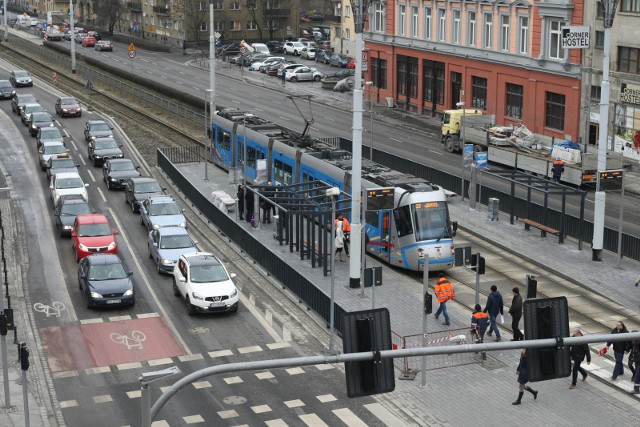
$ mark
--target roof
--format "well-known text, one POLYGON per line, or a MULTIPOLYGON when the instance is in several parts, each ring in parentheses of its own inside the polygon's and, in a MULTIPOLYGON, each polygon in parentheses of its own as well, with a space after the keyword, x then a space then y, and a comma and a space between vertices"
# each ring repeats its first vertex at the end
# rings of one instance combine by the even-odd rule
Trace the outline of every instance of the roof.
POLYGON ((171 203, 175 203, 175 201, 173 197, 164 195, 165 196, 153 196, 148 198, 149 202, 153 204, 171 203))
POLYGON ((157 180, 155 178, 147 176, 138 176, 140 177, 135 177, 129 178, 132 182, 136 183, 153 182, 157 182, 157 180))
POLYGON ((174 235, 188 235, 188 232, 186 228, 182 227, 161 227, 155 231, 157 231, 163 236, 174 235))
POLYGON ((94 224, 109 223, 107 218, 104 214, 94 213, 92 214, 81 214, 76 217, 76 222, 79 224, 94 224))
POLYGON ((183 255, 185 259, 186 259, 190 266, 213 265, 221 265, 220 261, 214 254, 207 252, 197 252, 183 255))
POLYGON ((93 254, 86 257, 89 263, 93 265, 99 265, 118 264, 122 264, 122 262, 118 256, 114 254, 93 254))
POLYGON ((59 172, 61 173, 56 173, 55 175, 58 179, 71 178, 81 178, 78 172, 59 172))

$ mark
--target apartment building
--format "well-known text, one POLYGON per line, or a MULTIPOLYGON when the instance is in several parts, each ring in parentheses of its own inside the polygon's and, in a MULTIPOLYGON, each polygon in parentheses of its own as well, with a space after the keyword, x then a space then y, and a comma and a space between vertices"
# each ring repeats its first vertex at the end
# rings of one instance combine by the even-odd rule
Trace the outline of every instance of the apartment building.
MULTIPOLYGON (((334 14, 336 18, 336 22, 331 24, 331 45, 336 53, 341 53, 350 56, 354 56, 355 52, 355 17, 352 8, 351 0, 338 0, 333 2, 334 14)), ((357 2, 352 5, 355 6, 357 2)))
POLYGON ((370 9, 369 24, 364 36, 365 46, 369 51, 369 65, 366 78, 374 83, 370 93, 378 103, 389 97, 400 107, 423 114, 438 116, 443 110, 455 108, 457 103, 464 102, 466 107, 481 109, 487 114, 495 114, 497 123, 505 125, 523 124, 535 133, 563 139, 577 140, 580 135, 581 99, 581 67, 583 51, 576 49, 568 50, 561 47, 561 28, 570 25, 583 25, 584 0, 390 0, 373 2, 370 9))

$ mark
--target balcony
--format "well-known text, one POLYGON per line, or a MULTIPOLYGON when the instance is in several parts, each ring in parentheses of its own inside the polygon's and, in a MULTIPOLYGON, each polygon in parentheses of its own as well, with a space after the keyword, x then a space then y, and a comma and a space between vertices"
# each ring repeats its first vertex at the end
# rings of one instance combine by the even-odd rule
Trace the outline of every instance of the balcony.
POLYGON ((133 11, 137 11, 141 12, 142 10, 142 3, 140 2, 127 2, 127 8, 131 9, 133 11))
POLYGON ((153 12, 158 15, 167 15, 171 13, 171 10, 169 5, 168 4, 164 6, 154 6, 153 8, 153 12))
POLYGON ((288 8, 272 8, 265 6, 263 10, 263 15, 266 17, 286 17, 290 16, 290 9, 288 8))

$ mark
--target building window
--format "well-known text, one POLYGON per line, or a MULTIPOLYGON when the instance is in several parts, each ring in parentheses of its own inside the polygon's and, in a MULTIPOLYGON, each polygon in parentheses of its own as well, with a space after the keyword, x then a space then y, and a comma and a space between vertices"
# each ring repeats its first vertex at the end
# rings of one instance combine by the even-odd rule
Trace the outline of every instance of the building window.
POLYGON ((374 32, 384 32, 384 6, 382 2, 376 2, 374 5, 374 32))
POLYGON ((432 8, 430 7, 425 7, 424 10, 424 37, 427 41, 432 39, 432 8))
POLYGON ((351 7, 348 5, 345 6, 345 11, 344 16, 346 17, 350 17, 351 13, 351 7))
POLYGON ((529 34, 529 16, 520 16, 519 19, 519 28, 518 33, 519 37, 518 44, 518 52, 521 54, 528 54, 529 34))
POLYGON ((452 42, 456 44, 460 44, 461 30, 461 12, 458 10, 454 10, 453 13, 453 19, 452 38, 452 42))
POLYGON ((387 89, 387 61, 382 59, 376 58, 372 58, 372 76, 373 86, 382 89, 387 89))
POLYGON ((438 34, 438 41, 442 42, 446 41, 446 10, 444 9, 438 9, 438 26, 437 30, 438 34))
POLYGON ((522 113, 523 105, 523 86, 514 84, 506 83, 506 109, 505 114, 506 116, 518 119, 522 119, 523 111, 522 113))
POLYGON ((596 31, 595 34, 595 48, 600 50, 604 49, 604 31, 596 31))
POLYGON ((640 0, 622 0, 621 3, 620 10, 621 12, 640 13, 640 0))
POLYGON ((500 30, 500 49, 503 51, 509 51, 509 45, 510 23, 510 16, 506 15, 501 15, 500 18, 501 29, 500 30))
POLYGON ((590 99, 594 101, 600 101, 601 97, 601 86, 598 86, 592 85, 590 89, 590 99))
POLYGON ((406 30, 405 25, 406 27, 406 6, 404 5, 400 5, 399 8, 399 14, 398 31, 399 35, 405 35, 406 30))
POLYGON ((635 48, 623 47, 618 47, 618 70, 616 71, 634 74, 640 74, 639 72, 638 65, 639 49, 635 48))
POLYGON ((418 62, 417 58, 400 55, 398 57, 398 71, 397 75, 398 81, 398 94, 404 96, 413 98, 417 98, 418 84, 418 62))
POLYGON ((550 92, 546 92, 545 126, 554 129, 560 130, 560 131, 564 130, 565 101, 565 95, 550 92))
POLYGON ((402 56, 398 56, 397 73, 397 89, 398 95, 407 96, 407 62, 403 59, 407 57, 402 56))
POLYGON ((224 31, 224 21, 220 20, 217 20, 215 24, 215 30, 219 32, 224 31))
POLYGON ((596 10, 598 20, 599 19, 603 19, 605 14, 604 12, 605 10, 603 1, 598 1, 596 10))
POLYGON ((561 28, 564 22, 557 20, 549 20, 549 44, 548 57, 551 59, 560 60, 564 58, 564 50, 561 46, 562 40, 561 28))
POLYGON ((487 98, 487 80, 488 79, 474 76, 472 78, 472 107, 477 109, 486 110, 487 98))
POLYGON ((231 1, 230 6, 230 10, 240 10, 240 2, 238 1, 231 1))
POLYGON ((350 30, 351 29, 347 28, 345 30, 345 38, 349 40, 351 39, 350 30))
POLYGON ((246 2, 246 6, 248 10, 255 10, 257 9, 256 2, 258 0, 247 0, 246 2))
POLYGON ((468 14, 468 28, 467 32, 468 41, 468 45, 473 46, 475 46, 476 42, 475 43, 476 29, 476 12, 474 11, 469 11, 468 14))
POLYGON ((207 28, 207 24, 206 22, 202 22, 199 27, 199 31, 201 32, 205 32, 209 30, 207 28))
POLYGON ((213 2, 214 10, 223 10, 223 4, 224 6, 223 0, 217 0, 213 2))
MULTIPOLYGON (((200 1, 198 4, 198 11, 203 11, 207 10, 207 6, 204 2, 200 1)), ((145 4, 147 4, 146 1, 145 4)))
POLYGON ((493 27, 493 23, 492 21, 493 15, 489 13, 485 13, 483 16, 484 21, 483 42, 483 48, 492 48, 493 27))
POLYGON ((445 64, 441 62, 430 61, 428 60, 423 60, 423 96, 424 100, 435 104, 444 105, 444 74, 445 64))
POLYGON ((411 10, 412 14, 411 19, 411 36, 415 38, 418 38, 419 26, 419 10, 417 6, 412 6, 411 10))
POLYGON ((256 21, 252 20, 248 20, 250 21, 247 21, 247 30, 255 30, 257 29, 257 25, 256 21))
POLYGON ((230 28, 228 28, 232 31, 237 31, 241 30, 241 25, 240 21, 230 21, 230 28))

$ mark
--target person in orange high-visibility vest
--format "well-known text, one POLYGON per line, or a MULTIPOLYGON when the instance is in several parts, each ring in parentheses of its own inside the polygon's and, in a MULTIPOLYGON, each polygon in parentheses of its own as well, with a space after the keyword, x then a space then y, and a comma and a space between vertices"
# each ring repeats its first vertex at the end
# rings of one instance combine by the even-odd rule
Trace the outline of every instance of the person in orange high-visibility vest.
POLYGON ((342 222, 342 229, 344 237, 343 241, 345 254, 349 257, 350 228, 350 224, 347 218, 346 218, 341 214, 339 214, 335 221, 336 229, 338 228, 339 222, 342 222))
POLYGON ((445 321, 442 325, 450 325, 450 323, 446 305, 446 302, 451 299, 451 300, 455 299, 455 295, 454 290, 452 285, 446 278, 444 273, 440 273, 437 281, 435 287, 435 294, 438 300, 439 304, 439 308, 435 314, 435 318, 438 319, 441 313, 444 317, 445 321))

